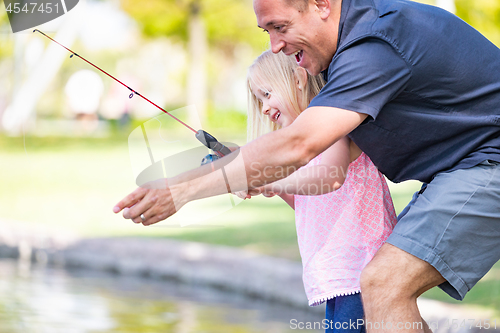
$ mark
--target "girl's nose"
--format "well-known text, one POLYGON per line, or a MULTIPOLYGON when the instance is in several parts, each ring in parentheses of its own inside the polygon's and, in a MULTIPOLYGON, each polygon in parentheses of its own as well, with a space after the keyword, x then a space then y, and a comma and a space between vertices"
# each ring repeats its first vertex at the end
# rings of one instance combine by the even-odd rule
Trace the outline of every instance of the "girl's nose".
POLYGON ((268 104, 263 104, 262 109, 262 113, 265 115, 269 115, 270 112, 270 108, 268 104))

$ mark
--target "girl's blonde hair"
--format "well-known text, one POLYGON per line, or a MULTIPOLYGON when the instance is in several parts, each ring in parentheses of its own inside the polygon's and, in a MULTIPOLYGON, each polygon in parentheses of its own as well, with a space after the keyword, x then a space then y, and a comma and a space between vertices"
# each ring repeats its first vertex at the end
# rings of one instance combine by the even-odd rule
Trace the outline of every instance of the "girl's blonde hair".
POLYGON ((298 66, 295 60, 292 56, 287 56, 281 52, 277 54, 273 54, 270 49, 260 55, 249 68, 247 77, 248 99, 249 104, 247 126, 248 142, 262 135, 280 128, 280 126, 270 121, 269 117, 262 114, 262 102, 252 93, 252 88, 268 92, 269 87, 272 87, 272 93, 279 99, 280 105, 291 107, 290 111, 298 115, 305 110, 310 102, 319 92, 325 83, 321 75, 313 76, 307 73, 307 83, 302 91, 301 102, 299 106, 299 98, 296 87, 297 74, 296 73, 298 66))

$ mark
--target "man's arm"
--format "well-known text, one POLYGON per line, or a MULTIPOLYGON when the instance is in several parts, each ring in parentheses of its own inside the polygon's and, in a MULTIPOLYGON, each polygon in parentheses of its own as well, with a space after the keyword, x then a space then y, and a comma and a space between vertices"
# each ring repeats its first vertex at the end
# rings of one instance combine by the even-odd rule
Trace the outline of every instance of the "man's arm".
POLYGON ((320 164, 299 169, 289 176, 285 178, 266 185, 258 189, 263 193, 269 192, 277 194, 308 195, 322 195, 336 190, 340 188, 345 180, 350 162, 350 139, 347 137, 343 137, 323 152, 320 164))
MULTIPOLYGON (((321 158, 321 163, 317 165, 301 168, 285 178, 252 190, 238 192, 239 198, 249 198, 253 196, 261 194, 267 197, 277 195, 281 197, 291 208, 295 209, 294 204, 294 195, 322 195, 336 190, 340 188, 345 180, 351 159, 351 140, 347 137, 343 137, 338 141, 324 151, 321 158)), ((354 156, 358 152, 354 152, 354 156)))
POLYGON ((141 222, 140 215, 144 214, 145 219, 142 223, 147 226, 165 219, 172 215, 186 203, 194 200, 223 194, 228 192, 227 187, 221 187, 225 182, 224 175, 217 168, 223 166, 227 178, 231 184, 231 191, 246 190, 264 185, 286 177, 293 171, 306 164, 313 158, 357 127, 366 118, 365 114, 329 107, 312 107, 305 110, 290 126, 263 136, 249 143, 241 148, 239 157, 225 165, 225 157, 213 163, 217 171, 211 172, 212 166, 208 165, 186 172, 170 179, 163 179, 155 181, 137 189, 126 197, 115 206, 113 211, 117 213, 127 207, 132 207, 124 213, 124 217, 132 219, 136 222, 141 222), (238 177, 243 167, 247 178, 238 177))

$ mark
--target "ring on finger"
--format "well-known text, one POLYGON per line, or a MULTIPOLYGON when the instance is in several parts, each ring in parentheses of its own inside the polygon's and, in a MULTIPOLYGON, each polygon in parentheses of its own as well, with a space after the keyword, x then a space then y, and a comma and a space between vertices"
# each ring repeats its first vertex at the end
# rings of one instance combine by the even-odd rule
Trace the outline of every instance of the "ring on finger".
POLYGON ((143 215, 145 214, 141 214, 140 217, 143 223, 144 221, 145 223, 146 219, 145 216, 143 215))

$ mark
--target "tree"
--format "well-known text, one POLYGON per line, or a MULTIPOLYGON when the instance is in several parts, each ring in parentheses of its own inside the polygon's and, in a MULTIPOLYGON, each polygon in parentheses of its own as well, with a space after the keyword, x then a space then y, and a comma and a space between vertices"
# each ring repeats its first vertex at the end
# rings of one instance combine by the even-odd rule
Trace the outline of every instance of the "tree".
POLYGON ((230 53, 238 43, 244 42, 261 48, 267 41, 267 36, 258 31, 251 0, 151 0, 139 3, 133 0, 122 0, 123 8, 142 25, 142 30, 145 35, 151 37, 165 36, 185 44, 190 58, 187 88, 188 92, 188 104, 196 104, 202 116, 205 105, 207 87, 206 80, 206 60, 208 52, 208 47, 216 47, 230 53))
POLYGON ((457 12, 456 11, 454 0, 436 0, 436 5, 453 13, 457 12))
POLYGON ((490 40, 498 46, 500 46, 500 1, 496 0, 477 0, 473 1, 465 0, 455 0, 456 10, 456 14, 478 30, 490 40))

